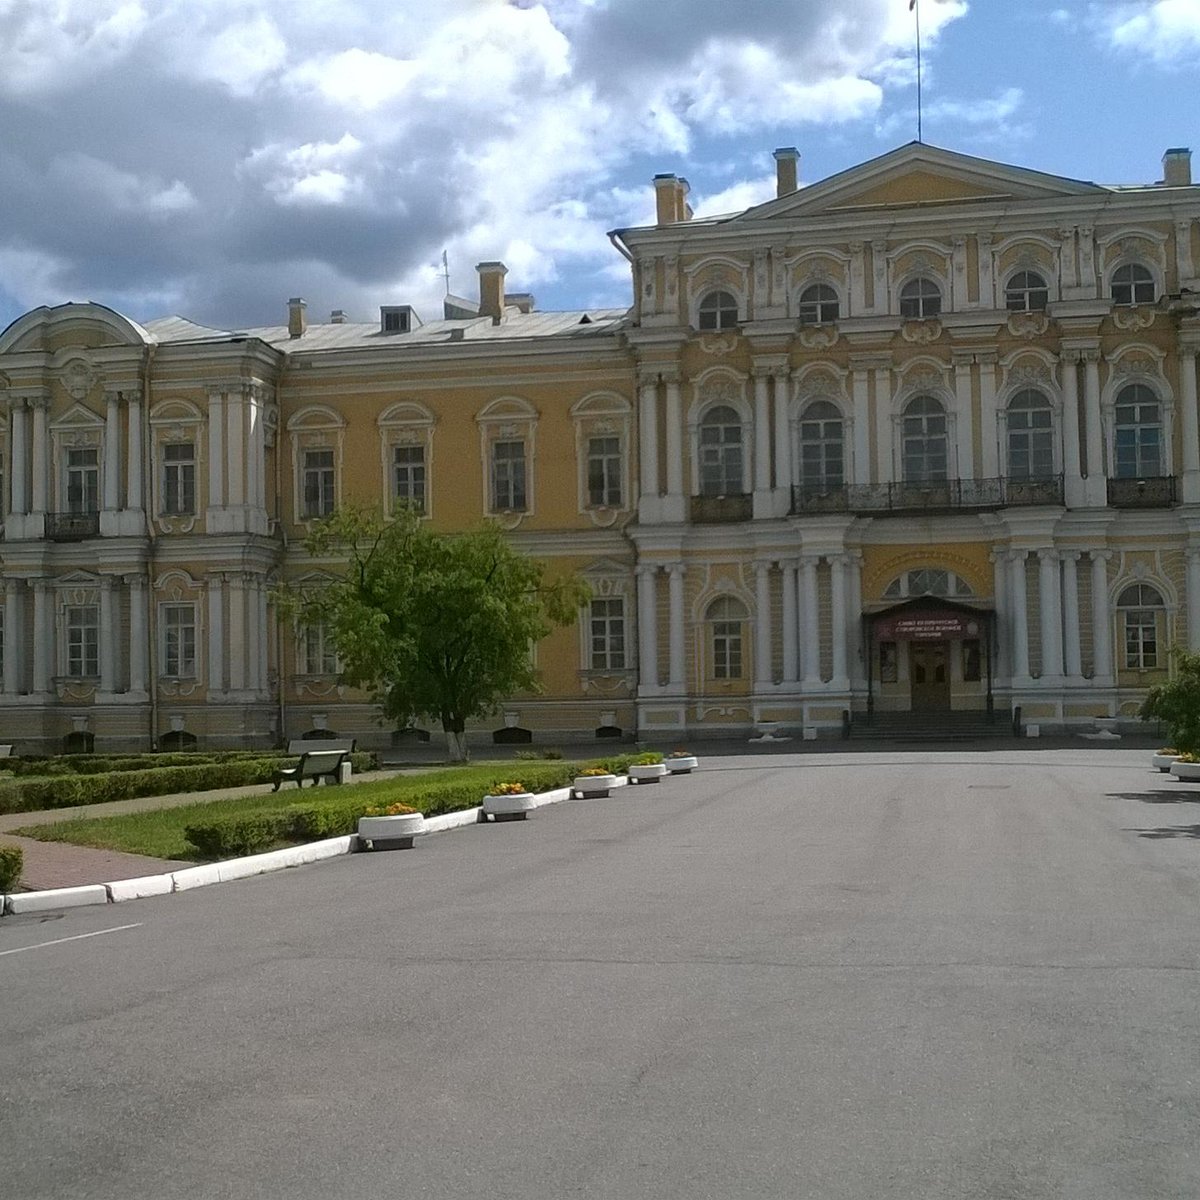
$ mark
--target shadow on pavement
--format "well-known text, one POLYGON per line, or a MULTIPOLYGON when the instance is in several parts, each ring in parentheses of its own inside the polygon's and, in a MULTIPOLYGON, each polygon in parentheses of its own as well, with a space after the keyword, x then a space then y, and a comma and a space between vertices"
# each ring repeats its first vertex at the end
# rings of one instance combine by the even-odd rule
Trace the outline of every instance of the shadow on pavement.
POLYGON ((1107 793, 1108 798, 1117 798, 1151 804, 1200 803, 1200 792, 1181 790, 1137 792, 1107 793))
POLYGON ((1200 840, 1200 824, 1195 825, 1171 827, 1160 827, 1155 829, 1141 830, 1136 831, 1139 837, 1149 839, 1193 839, 1200 840))

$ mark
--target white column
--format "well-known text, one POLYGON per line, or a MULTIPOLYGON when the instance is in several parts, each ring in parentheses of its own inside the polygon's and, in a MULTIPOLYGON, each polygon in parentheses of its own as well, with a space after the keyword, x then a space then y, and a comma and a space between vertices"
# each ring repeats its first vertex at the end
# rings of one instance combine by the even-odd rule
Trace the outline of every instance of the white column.
POLYGON ((1039 565, 1039 614, 1041 637, 1042 681, 1062 679, 1063 670, 1062 611, 1058 555, 1055 549, 1043 549, 1038 551, 1039 565))
POLYGON ((782 679, 785 684, 794 684, 798 678, 797 574, 797 567, 795 561, 782 561, 780 565, 781 571, 782 603, 781 609, 783 650, 782 679))
POLYGON ((148 585, 145 576, 137 574, 126 577, 130 600, 129 691, 136 693, 145 693, 148 689, 148 585))
MULTIPOLYGON (((1200 550, 1188 550, 1188 650, 1200 650, 1200 550)), ((9 653, 7 640, 5 646, 5 654, 9 653)), ((5 624, 5 635, 9 627, 5 624)), ((9 619, 6 613, 5 622, 9 619)), ((6 657, 5 666, 9 662, 6 657)), ((5 684, 5 691, 9 690, 5 684)), ((4 676, 7 680, 7 671, 4 676)))
POLYGON ((19 580, 12 579, 4 581, 3 676, 3 692, 13 696, 21 691, 21 651, 23 644, 20 598, 21 584, 19 580))
POLYGON ((1184 343, 1180 347, 1181 414, 1182 464, 1183 468, 1182 497, 1185 503, 1200 503, 1200 424, 1197 412, 1197 367, 1196 362, 1197 346, 1184 343))
POLYGON ((890 372, 888 368, 878 368, 874 370, 875 392, 876 446, 876 479, 878 483, 883 484, 893 481, 895 476, 892 454, 893 445, 892 400, 890 386, 890 372))
POLYGON ((845 570, 848 560, 844 555, 834 555, 829 558, 831 574, 832 658, 832 683, 835 688, 844 690, 849 687, 847 611, 845 570))
POLYGON ((682 689, 685 682, 685 631, 684 582, 685 568, 683 564, 673 564, 668 568, 669 580, 668 604, 669 626, 669 684, 674 689, 682 689))
POLYGON ((224 580, 222 574, 209 575, 207 586, 208 608, 207 642, 208 646, 208 676, 207 685, 209 697, 225 690, 225 677, 224 668, 226 660, 224 645, 224 580))
POLYGON ((244 415, 245 399, 241 392, 235 389, 226 394, 226 441, 227 501, 230 507, 244 506, 246 502, 245 481, 246 438, 244 415))
POLYGON ((127 397, 127 440, 128 452, 126 509, 140 511, 145 507, 143 496, 142 402, 140 394, 132 390, 127 397))
POLYGON ((257 613, 259 654, 258 659, 258 685, 260 690, 266 691, 269 683, 269 653, 270 649, 268 607, 268 588, 265 579, 259 588, 257 613))
POLYGON ((848 555, 849 573, 849 591, 848 608, 850 663, 850 682, 852 687, 866 687, 866 677, 865 650, 863 642, 862 601, 862 551, 853 551, 848 555))
POLYGON ((52 666, 55 648, 53 600, 53 592, 48 581, 39 579, 32 582, 34 590, 34 628, 32 678, 32 688, 35 693, 45 694, 50 691, 52 666))
POLYGON ((1084 351, 1084 395, 1085 399, 1088 494, 1088 503, 1095 507, 1105 506, 1107 502, 1106 473, 1100 398, 1099 349, 1084 351))
POLYGON ((49 410, 49 398, 39 397, 32 401, 33 421, 32 454, 32 513, 45 513, 50 511, 49 492, 50 467, 49 410))
POLYGON ((754 490, 764 496, 770 489, 770 451, 769 372, 765 369, 754 368, 754 448, 755 452, 754 471, 754 490))
POLYGON ((643 500, 650 499, 656 500, 659 494, 658 455, 658 405, 657 401, 658 385, 657 377, 644 377, 640 385, 639 396, 639 451, 641 495, 643 500))
POLYGON ((25 514, 28 510, 27 463, 28 455, 27 432, 27 413, 26 402, 21 399, 13 400, 12 415, 12 441, 10 499, 10 512, 15 515, 25 514))
POLYGON ((865 485, 871 481, 870 445, 869 367, 854 364, 852 360, 853 373, 852 382, 853 450, 853 463, 849 478, 854 484, 865 485))
POLYGON ((246 662, 246 671, 245 686, 250 691, 260 691, 260 657, 262 649, 259 639, 261 628, 258 616, 260 592, 260 583, 257 577, 247 576, 245 582, 247 617, 245 628, 246 662))
POLYGON ((111 694, 115 689, 114 580, 112 576, 105 575, 101 577, 100 593, 99 665, 100 669, 99 692, 111 694))
POLYGON ((225 505, 224 472, 225 459, 224 444, 225 410, 223 393, 215 391, 209 393, 208 418, 209 437, 208 442, 209 463, 208 468, 209 481, 208 492, 208 506, 216 508, 225 505))
POLYGON ((1027 550, 1012 550, 1009 557, 1012 643, 1012 672, 1014 684, 1028 685, 1030 678, 1026 574, 1025 565, 1027 550))
POLYGON ((1008 677, 1011 669, 1008 660, 1007 648, 1010 640, 1009 615, 1010 606, 1007 602, 1009 592, 1007 570, 1007 551, 997 550, 991 553, 990 558, 993 568, 993 604, 995 612, 993 638, 993 647, 988 650, 995 655, 993 666, 993 681, 1008 677))
POLYGON ((236 573, 228 578, 229 605, 228 620, 228 658, 230 691, 237 692, 245 690, 247 677, 246 610, 246 577, 236 573))
POLYGON ((1082 678, 1082 666, 1079 615, 1079 599, 1077 569, 1081 553, 1077 551, 1065 551, 1060 554, 1062 566, 1063 657, 1065 674, 1072 683, 1079 683, 1082 678))
POLYGON ((955 414, 957 477, 961 479, 974 479, 972 404, 972 389, 971 385, 972 355, 955 356, 954 366, 956 410, 955 414))
POLYGON ((776 369, 774 373, 774 455, 775 487, 784 494, 786 501, 785 511, 790 510, 791 502, 790 490, 793 482, 792 463, 791 430, 789 416, 790 375, 787 369, 776 369))
POLYGON ((1063 441, 1064 497, 1067 507, 1080 507, 1086 501, 1080 466, 1080 433, 1078 415, 1078 356, 1074 352, 1064 351, 1060 357, 1063 404, 1063 441))
POLYGON ((659 684, 658 669, 657 603, 656 567, 646 565, 637 567, 639 614, 638 630, 639 638, 639 673, 641 689, 656 688, 659 684))
POLYGON ((771 686, 773 680, 771 646, 771 620, 770 563, 758 561, 755 565, 756 587, 755 644, 754 682, 757 691, 771 686))
POLYGON ((1092 562, 1092 596, 1093 678, 1095 682, 1111 684, 1114 680, 1113 669, 1112 630, 1107 572, 1107 564, 1112 551, 1092 551, 1090 555, 1092 562))
POLYGON ((260 447, 262 428, 262 407, 258 390, 253 386, 249 386, 245 389, 244 398, 246 413, 246 504, 253 509, 261 508, 260 496, 262 485, 263 462, 260 447))
POLYGON ((802 642, 803 683, 806 687, 819 686, 821 682, 820 659, 818 569, 819 557, 809 555, 802 558, 803 585, 802 614, 803 629, 802 642))
POLYGON ((979 368, 981 442, 981 469, 983 478, 993 479, 998 478, 1003 474, 1000 463, 996 394, 996 355, 992 353, 981 353, 974 356, 979 368))
POLYGON ((667 493, 671 498, 666 515, 669 520, 681 521, 685 519, 683 471, 684 461, 682 423, 681 385, 677 377, 668 376, 664 382, 666 431, 665 441, 666 459, 667 493))
POLYGON ((120 461, 121 453, 119 396, 117 392, 111 391, 106 394, 106 417, 104 435, 103 504, 105 510, 112 511, 120 508, 120 461))

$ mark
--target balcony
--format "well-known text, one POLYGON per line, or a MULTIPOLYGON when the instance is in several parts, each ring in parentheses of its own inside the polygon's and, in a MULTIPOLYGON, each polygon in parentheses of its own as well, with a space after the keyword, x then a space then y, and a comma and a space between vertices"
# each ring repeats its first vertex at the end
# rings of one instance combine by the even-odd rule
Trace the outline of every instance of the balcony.
POLYGON ((75 542, 98 536, 99 532, 99 513, 47 513, 45 517, 45 538, 58 542, 75 542))
POLYGON ((714 496, 698 495, 690 497, 690 521, 699 524, 720 524, 747 521, 752 518, 752 497, 749 493, 736 495, 714 496))
POLYGON ((904 482, 864 485, 846 485, 825 489, 802 485, 793 486, 792 514, 847 513, 868 516, 916 513, 949 513, 993 510, 1011 506, 1060 505, 1064 502, 1061 476, 1047 479, 1017 480, 1000 478, 969 480, 962 479, 920 483, 904 482))
POLYGON ((1107 501, 1109 506, 1120 509, 1155 509, 1171 507, 1177 502, 1175 477, 1165 477, 1107 479, 1107 501))

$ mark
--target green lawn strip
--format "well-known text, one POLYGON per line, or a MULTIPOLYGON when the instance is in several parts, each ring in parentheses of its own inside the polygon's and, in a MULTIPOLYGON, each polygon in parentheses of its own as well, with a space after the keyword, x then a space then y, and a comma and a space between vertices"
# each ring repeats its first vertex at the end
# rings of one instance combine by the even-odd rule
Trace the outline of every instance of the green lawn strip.
POLYGON ((11 831, 20 836, 140 854, 163 859, 203 861, 207 859, 185 838, 185 828, 198 825, 211 826, 227 820, 306 810, 326 811, 349 832, 357 818, 354 809, 404 803, 428 814, 472 807, 479 803, 487 788, 500 781, 519 780, 535 791, 562 785, 585 764, 557 762, 536 763, 518 762, 455 767, 346 787, 303 788, 108 817, 74 819, 49 825, 29 826, 11 831))

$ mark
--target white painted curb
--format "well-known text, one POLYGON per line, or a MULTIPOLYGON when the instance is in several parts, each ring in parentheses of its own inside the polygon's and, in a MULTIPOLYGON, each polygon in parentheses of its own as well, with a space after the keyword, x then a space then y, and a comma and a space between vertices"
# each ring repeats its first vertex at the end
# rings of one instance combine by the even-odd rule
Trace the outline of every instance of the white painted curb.
POLYGON ((12 894, 7 897, 5 906, 7 913, 17 914, 108 903, 108 889, 103 883, 76 887, 12 894))
POLYGON ((158 875, 115 881, 105 885, 111 902, 120 902, 167 894, 173 892, 173 882, 171 874, 158 875))

